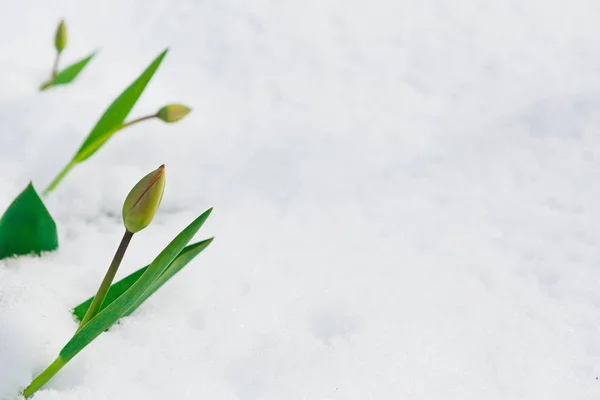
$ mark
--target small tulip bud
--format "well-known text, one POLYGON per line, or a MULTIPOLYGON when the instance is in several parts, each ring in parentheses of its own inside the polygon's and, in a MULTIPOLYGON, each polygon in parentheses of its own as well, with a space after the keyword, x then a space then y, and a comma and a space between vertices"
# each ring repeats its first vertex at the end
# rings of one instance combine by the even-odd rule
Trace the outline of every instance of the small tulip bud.
POLYGON ((55 46, 58 53, 61 53, 65 47, 67 43, 67 31, 66 26, 64 20, 61 20, 57 29, 55 39, 55 46))
POLYGON ((140 231, 150 224, 161 202, 163 194, 165 182, 165 168, 164 164, 157 169, 148 174, 135 185, 128 195, 124 203, 122 213, 125 226, 129 232, 135 233, 140 231))
POLYGON ((171 104, 161 108, 158 112, 157 115, 158 118, 165 122, 170 123, 176 122, 184 118, 191 110, 191 109, 186 106, 178 104, 171 104))

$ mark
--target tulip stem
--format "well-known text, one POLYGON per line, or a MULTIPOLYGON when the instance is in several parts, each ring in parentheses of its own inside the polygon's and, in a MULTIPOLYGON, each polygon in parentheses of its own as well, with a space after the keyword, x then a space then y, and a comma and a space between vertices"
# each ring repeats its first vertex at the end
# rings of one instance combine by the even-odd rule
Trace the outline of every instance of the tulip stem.
POLYGON ((140 122, 154 118, 155 118, 159 115, 156 113, 155 114, 149 115, 143 117, 137 118, 128 122, 122 124, 119 128, 119 130, 123 129, 130 126, 140 122))
POLYGON ((54 80, 58 74, 59 63, 61 52, 57 52, 53 66, 51 76, 51 80, 54 80))
POLYGON ((119 246, 115 254, 107 272, 92 302, 80 324, 77 330, 78 331, 84 327, 99 311, 104 301, 125 253, 133 235, 131 231, 126 230, 119 246))
POLYGON ((48 186, 43 192, 43 195, 46 195, 54 189, 70 171, 76 164, 76 163, 72 161, 67 164, 48 186))
POLYGON ((52 86, 55 80, 58 75, 59 62, 61 53, 57 52, 53 65, 51 72, 51 75, 48 81, 45 82, 41 85, 40 90, 43 91, 47 89, 51 86, 52 86))

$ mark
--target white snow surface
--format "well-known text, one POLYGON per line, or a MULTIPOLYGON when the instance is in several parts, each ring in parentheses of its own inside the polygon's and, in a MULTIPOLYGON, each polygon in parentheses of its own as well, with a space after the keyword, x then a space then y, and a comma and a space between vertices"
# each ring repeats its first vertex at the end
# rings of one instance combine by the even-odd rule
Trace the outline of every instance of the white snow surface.
POLYGON ((61 249, 41 257, 24 257, 0 262, 0 399, 16 399, 20 390, 55 357, 77 328, 69 309, 95 293, 122 235, 121 206, 127 192, 145 174, 165 162, 168 180, 163 203, 152 226, 135 236, 118 274, 119 279, 150 262, 183 227, 210 206, 215 209, 196 239, 216 236, 214 243, 137 311, 94 341, 35 396, 35 400, 114 399, 307 400, 600 399, 600 236, 600 3, 592 0, 555 1, 259 0, 152 1, 0 0, 0 211, 31 181, 40 192, 70 158, 109 103, 167 46, 171 50, 130 116, 142 116, 174 101, 194 108, 188 118, 172 126, 153 120, 119 133, 91 159, 77 167, 45 201, 59 227, 61 249), (67 20, 69 36, 63 66, 98 48, 100 52, 73 84, 41 93, 36 90, 48 74, 54 57, 53 35, 61 16, 67 20))

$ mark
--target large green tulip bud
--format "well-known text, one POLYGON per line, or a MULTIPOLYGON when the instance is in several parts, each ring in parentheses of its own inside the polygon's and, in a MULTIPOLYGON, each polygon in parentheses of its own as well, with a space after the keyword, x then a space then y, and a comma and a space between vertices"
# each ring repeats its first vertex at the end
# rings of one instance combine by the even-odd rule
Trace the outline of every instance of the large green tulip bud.
POLYGON ((163 194, 165 182, 165 168, 164 164, 157 169, 148 174, 135 185, 128 195, 124 203, 122 213, 124 223, 127 230, 132 233, 139 232, 150 224, 161 202, 163 194))

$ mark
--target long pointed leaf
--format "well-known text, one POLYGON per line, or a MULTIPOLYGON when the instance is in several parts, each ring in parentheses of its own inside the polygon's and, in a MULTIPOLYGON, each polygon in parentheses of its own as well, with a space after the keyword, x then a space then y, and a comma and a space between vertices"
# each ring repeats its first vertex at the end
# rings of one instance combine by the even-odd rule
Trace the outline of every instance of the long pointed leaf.
POLYGON ((169 50, 167 49, 157 56, 153 61, 139 77, 112 103, 98 121, 77 152, 73 160, 76 162, 81 162, 85 160, 95 153, 116 131, 125 120, 163 60, 169 50))
POLYGON ((194 258, 201 252, 211 244, 213 237, 186 247, 174 261, 156 280, 141 296, 137 301, 123 316, 128 316, 170 279, 182 269, 194 258))
MULTIPOLYGON (((184 248, 181 252, 163 273, 154 283, 150 288, 148 293, 143 296, 141 301, 138 302, 138 306, 157 290, 169 279, 182 269, 197 255, 205 248, 206 248, 212 239, 208 239, 200 242, 195 243, 184 248)), ((100 312, 104 309, 136 282, 146 270, 149 266, 145 266, 132 273, 111 286, 103 303, 100 312)), ((90 305, 93 300, 93 296, 87 300, 74 308, 73 313, 77 320, 81 321, 90 305)), ((124 316, 131 314, 137 307, 137 305, 127 312, 124 316)))
POLYGON ((198 231, 210 214, 213 209, 209 209, 190 224, 157 256, 144 273, 129 289, 98 314, 79 330, 63 348, 58 356, 65 362, 71 359, 108 328, 114 324, 117 320, 134 306, 138 300, 154 282, 168 267, 198 231))

